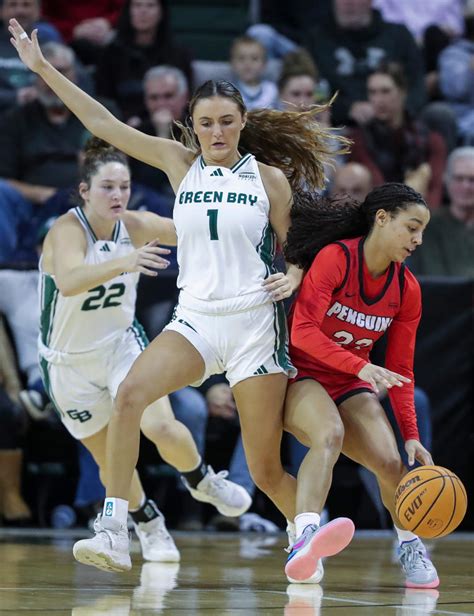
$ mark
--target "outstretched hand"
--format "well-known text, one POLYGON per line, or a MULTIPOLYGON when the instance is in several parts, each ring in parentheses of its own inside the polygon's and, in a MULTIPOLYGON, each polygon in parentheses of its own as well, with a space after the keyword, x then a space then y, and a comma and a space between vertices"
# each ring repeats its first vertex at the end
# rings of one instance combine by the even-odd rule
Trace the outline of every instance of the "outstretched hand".
POLYGON ((168 260, 161 257, 158 255, 167 255, 171 252, 169 249, 158 246, 158 238, 137 249, 130 254, 127 260, 125 271, 130 272, 138 272, 150 276, 157 276, 159 273, 155 270, 166 269, 170 263, 168 260))
POLYGON ((410 379, 404 376, 377 365, 367 363, 358 373, 358 378, 371 384, 377 393, 379 392, 379 388, 385 388, 389 389, 394 386, 401 387, 406 383, 410 383, 410 379))
POLYGON ((30 38, 16 19, 10 19, 8 29, 11 35, 10 41, 17 51, 20 58, 27 67, 34 72, 38 73, 42 65, 46 62, 39 46, 37 35, 37 29, 33 30, 30 38))

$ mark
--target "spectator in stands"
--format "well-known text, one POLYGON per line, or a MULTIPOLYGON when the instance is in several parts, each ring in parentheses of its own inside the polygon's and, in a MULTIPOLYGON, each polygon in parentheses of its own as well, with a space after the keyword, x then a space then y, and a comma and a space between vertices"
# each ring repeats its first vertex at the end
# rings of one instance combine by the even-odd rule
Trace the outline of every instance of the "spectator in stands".
POLYGON ((265 46, 269 58, 283 58, 287 54, 296 50, 298 46, 304 44, 303 35, 309 24, 317 24, 323 19, 330 8, 330 0, 293 0, 289 2, 285 0, 260 0, 257 14, 253 16, 257 22, 248 28, 247 34, 257 39, 265 46))
POLYGON ((397 0, 373 0, 373 7, 380 11, 382 17, 386 22, 404 24, 410 31, 417 42, 421 45, 423 41, 423 36, 428 26, 435 25, 443 29, 451 36, 460 36, 463 31, 463 0, 418 0, 414 2, 401 2, 397 0))
POLYGON ((58 0, 42 0, 44 14, 60 31, 65 41, 73 47, 81 60, 85 64, 95 64, 102 48, 110 42, 116 22, 125 0, 83 0, 79 2, 58 0))
POLYGON ((467 15, 465 21, 465 36, 444 49, 439 58, 439 81, 442 94, 457 116, 459 135, 463 143, 467 145, 474 145, 474 10, 467 15))
MULTIPOLYGON (((35 218, 45 201, 53 195, 58 188, 67 187, 77 181, 77 156, 83 141, 84 127, 40 77, 36 77, 36 87, 38 91, 38 99, 10 110, 0 120, 0 205, 0 263, 24 260, 36 263, 36 233, 35 218)), ((56 68, 72 80, 76 81, 75 54, 68 46, 51 42, 43 46, 44 54, 56 68)))
POLYGON ((428 129, 422 121, 414 119, 406 108, 407 92, 407 85, 404 73, 399 65, 393 63, 379 66, 367 79, 368 101, 371 107, 373 116, 367 123, 350 131, 349 136, 354 141, 350 156, 351 160, 364 164, 370 170, 375 186, 388 182, 401 182, 409 185, 422 194, 432 209, 439 207, 442 200, 442 177, 446 160, 446 147, 440 135, 428 129))
POLYGON ((442 208, 433 214, 429 225, 424 235, 423 244, 409 260, 407 265, 418 275, 457 276, 474 277, 474 146, 466 146, 455 149, 451 154, 448 159, 445 177, 450 206, 442 208))
POLYGON ((31 417, 36 420, 44 419, 49 415, 51 408, 41 380, 37 356, 37 343, 39 322, 38 281, 38 269, 26 270, 1 268, 0 273, 0 287, 2 291, 0 295, 0 311, 5 317, 12 335, 18 365, 25 378, 26 388, 20 387, 18 398, 31 417))
POLYGON ((355 162, 350 162, 346 164, 338 167, 335 172, 331 189, 331 196, 338 194, 345 194, 349 195, 356 200, 362 202, 373 187, 373 181, 371 173, 369 169, 363 165, 355 162))
POLYGON ((135 116, 141 116, 145 112, 142 80, 147 70, 156 65, 166 64, 178 67, 185 73, 189 85, 192 79, 190 56, 187 51, 175 44, 170 30, 166 0, 126 0, 118 22, 116 36, 105 49, 97 68, 96 77, 97 93, 117 102, 125 120, 135 116))
POLYGON ((464 29, 463 16, 463 8, 464 0, 417 0, 417 2, 401 2, 397 0, 374 0, 373 6, 380 11, 383 19, 388 22, 403 24, 408 28, 419 45, 423 54, 426 74, 425 79, 425 84, 431 99, 439 99, 437 62, 440 52, 455 38, 461 35, 464 29))
POLYGON ((245 104, 248 110, 260 108, 272 108, 276 107, 278 95, 276 84, 272 81, 263 78, 267 62, 266 51, 264 46, 257 40, 247 35, 236 38, 233 42, 230 52, 230 61, 233 73, 233 78, 231 79, 241 92, 245 104))
POLYGON ((13 525, 21 525, 31 521, 31 511, 21 495, 21 480, 23 456, 22 439, 25 427, 25 423, 19 403, 19 395, 21 387, 20 381, 17 373, 15 357, 2 320, 0 318, 0 514, 3 518, 4 524, 13 525))
POLYGON ((40 0, 3 0, 0 9, 0 16, 2 23, 0 30, 0 113, 17 104, 22 105, 36 99, 37 95, 35 84, 36 79, 34 74, 20 61, 10 42, 10 35, 7 28, 9 20, 14 17, 20 19, 28 31, 37 28, 39 32, 39 39, 43 44, 52 41, 61 42, 61 36, 52 25, 44 21, 40 21, 40 0))
MULTIPOLYGON (((320 112, 317 117, 318 123, 326 127, 331 127, 331 107, 325 105, 329 98, 329 85, 324 79, 320 79, 317 67, 307 51, 299 49, 293 52, 288 53, 283 61, 280 77, 278 81, 279 101, 279 109, 288 111, 309 110, 317 105, 321 105, 320 112)), ((343 164, 343 156, 334 154, 331 164, 325 164, 326 188, 330 186, 336 166, 343 164)), ((336 139, 334 145, 334 152, 339 148, 336 139)))
MULTIPOLYGON (((167 65, 151 67, 145 74, 143 80, 144 102, 146 111, 142 117, 135 116, 129 123, 147 134, 165 138, 174 138, 179 139, 181 133, 179 128, 176 124, 177 120, 184 123, 189 96, 189 92, 186 77, 180 69, 167 65)), ((164 198, 169 200, 169 211, 166 215, 170 216, 174 200, 174 193, 165 174, 159 170, 151 167, 133 158, 130 162, 134 182, 139 182, 159 192, 164 198)))
POLYGON ((399 62, 403 67, 408 81, 407 98, 407 108, 413 113, 417 113, 425 102, 424 75, 421 53, 406 26, 384 22, 378 11, 372 9, 370 0, 333 0, 333 12, 327 21, 308 28, 306 46, 311 53, 321 73, 329 82, 332 90, 340 92, 333 106, 333 121, 336 125, 352 122, 364 124, 374 117, 373 105, 367 100, 366 83, 367 76, 384 60, 399 62))

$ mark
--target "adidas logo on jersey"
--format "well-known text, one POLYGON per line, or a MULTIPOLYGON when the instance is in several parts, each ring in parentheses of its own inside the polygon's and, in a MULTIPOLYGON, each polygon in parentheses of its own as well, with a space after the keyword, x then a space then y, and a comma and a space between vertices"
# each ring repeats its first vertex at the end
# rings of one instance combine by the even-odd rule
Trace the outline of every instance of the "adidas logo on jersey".
POLYGON ((222 176, 224 175, 221 169, 219 168, 218 168, 209 175, 211 176, 222 176))
POLYGON ((111 252, 110 247, 109 248, 108 244, 104 244, 99 250, 99 251, 110 252, 111 252))

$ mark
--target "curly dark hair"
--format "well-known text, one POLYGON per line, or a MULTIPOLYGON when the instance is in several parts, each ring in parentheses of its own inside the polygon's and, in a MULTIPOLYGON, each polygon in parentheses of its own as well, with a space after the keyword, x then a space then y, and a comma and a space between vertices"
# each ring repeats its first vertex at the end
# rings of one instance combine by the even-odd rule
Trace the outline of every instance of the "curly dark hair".
POLYGON ((421 194, 405 184, 397 183, 386 183, 371 190, 362 203, 343 195, 327 197, 304 191, 295 191, 291 214, 291 224, 284 249, 284 253, 286 260, 307 270, 320 250, 325 246, 336 241, 367 235, 372 229, 377 211, 382 209, 395 215, 398 211, 406 209, 415 204, 428 207, 421 194))

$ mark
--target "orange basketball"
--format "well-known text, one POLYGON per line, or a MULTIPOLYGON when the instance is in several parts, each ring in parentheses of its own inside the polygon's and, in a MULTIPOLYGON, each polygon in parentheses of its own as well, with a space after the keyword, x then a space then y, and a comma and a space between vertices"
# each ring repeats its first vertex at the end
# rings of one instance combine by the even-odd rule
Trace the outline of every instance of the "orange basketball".
POLYGON ((424 538, 432 538, 444 536, 455 530, 464 517, 467 507, 467 496, 465 488, 459 478, 451 471, 443 467, 432 465, 425 465, 417 468, 407 473, 400 482, 396 490, 395 499, 396 513, 404 528, 424 538))

